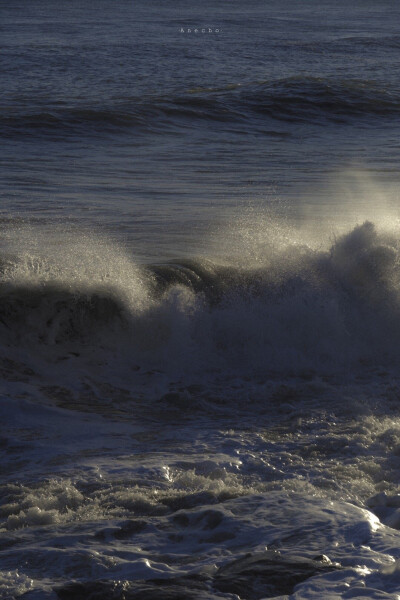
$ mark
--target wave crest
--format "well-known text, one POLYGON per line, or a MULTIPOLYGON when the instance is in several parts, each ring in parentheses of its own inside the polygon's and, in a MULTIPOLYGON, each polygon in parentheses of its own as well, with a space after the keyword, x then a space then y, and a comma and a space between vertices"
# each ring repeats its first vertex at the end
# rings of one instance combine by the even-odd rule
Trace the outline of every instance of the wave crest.
POLYGON ((169 372, 219 372, 268 376, 277 372, 295 375, 306 370, 317 373, 341 371, 349 373, 363 366, 398 365, 400 337, 400 298, 399 237, 392 233, 379 232, 372 223, 366 222, 334 240, 330 249, 325 251, 296 246, 283 249, 257 268, 218 265, 210 260, 185 260, 125 270, 126 279, 96 280, 74 283, 59 276, 57 281, 34 279, 28 272, 25 281, 11 277, 9 268, 5 270, 0 288, 0 328, 2 339, 10 345, 28 343, 48 346, 52 344, 101 345, 135 363, 169 372))

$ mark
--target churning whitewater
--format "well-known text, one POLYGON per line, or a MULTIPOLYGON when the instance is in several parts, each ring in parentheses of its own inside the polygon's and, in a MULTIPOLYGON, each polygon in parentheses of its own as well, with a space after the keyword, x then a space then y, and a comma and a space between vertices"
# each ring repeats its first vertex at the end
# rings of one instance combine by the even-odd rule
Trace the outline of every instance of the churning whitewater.
POLYGON ((366 222, 331 240, 327 249, 266 235, 262 256, 259 238, 252 262, 243 256, 243 265, 202 258, 140 265, 110 240, 58 232, 58 245, 46 244, 43 232, 24 229, 3 244, 0 315, 3 437, 0 574, 2 598, 61 599, 227 598, 397 598, 400 581, 400 498, 397 491, 400 438, 398 351, 400 339, 399 233, 366 222))

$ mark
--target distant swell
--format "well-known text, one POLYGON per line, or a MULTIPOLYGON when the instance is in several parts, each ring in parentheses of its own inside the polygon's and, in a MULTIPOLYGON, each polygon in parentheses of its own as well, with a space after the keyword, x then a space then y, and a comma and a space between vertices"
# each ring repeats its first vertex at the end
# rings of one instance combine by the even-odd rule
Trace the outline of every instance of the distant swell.
POLYGON ((0 118, 0 125, 2 132, 11 135, 29 131, 47 133, 99 133, 128 130, 162 132, 172 127, 201 125, 205 121, 227 123, 257 128, 267 120, 313 122, 339 120, 350 121, 354 118, 373 119, 398 115, 400 111, 400 97, 397 90, 386 90, 370 81, 338 80, 299 76, 283 79, 244 84, 236 84, 222 88, 199 88, 185 91, 175 96, 170 96, 162 93, 146 98, 126 98, 100 106, 80 105, 72 100, 64 106, 52 105, 40 107, 29 106, 5 109, 0 118))

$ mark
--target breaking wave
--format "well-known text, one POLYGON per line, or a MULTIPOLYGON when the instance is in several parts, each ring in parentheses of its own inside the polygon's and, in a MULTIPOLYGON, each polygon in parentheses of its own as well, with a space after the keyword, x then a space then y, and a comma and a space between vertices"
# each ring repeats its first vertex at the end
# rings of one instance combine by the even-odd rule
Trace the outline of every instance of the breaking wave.
POLYGON ((265 257, 264 264, 248 267, 217 264, 207 259, 185 260, 138 267, 129 257, 102 245, 102 255, 95 243, 91 254, 76 246, 68 261, 60 265, 56 260, 25 258, 3 260, 0 290, 0 333, 2 342, 10 347, 33 345, 37 348, 67 346, 77 351, 82 347, 101 347, 118 352, 133 363, 157 368, 167 372, 234 372, 239 375, 267 376, 276 373, 294 375, 306 372, 351 372, 366 365, 370 368, 386 365, 398 366, 400 341, 400 258, 399 238, 396 234, 380 231, 369 221, 332 241, 330 249, 318 250, 302 245, 288 245, 265 257))

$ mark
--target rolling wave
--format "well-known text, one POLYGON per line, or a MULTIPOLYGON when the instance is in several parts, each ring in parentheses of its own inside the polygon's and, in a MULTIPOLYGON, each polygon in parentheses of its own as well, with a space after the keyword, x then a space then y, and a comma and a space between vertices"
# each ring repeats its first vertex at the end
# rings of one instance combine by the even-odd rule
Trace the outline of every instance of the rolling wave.
POLYGON ((400 111, 400 95, 397 89, 384 89, 373 82, 360 80, 333 80, 314 77, 299 76, 276 80, 230 85, 224 87, 196 88, 172 95, 162 93, 146 98, 129 98, 110 101, 104 106, 91 105, 81 106, 71 101, 70 106, 49 105, 35 109, 31 104, 5 109, 0 119, 0 126, 4 133, 11 135, 33 132, 85 133, 120 132, 126 130, 161 132, 173 127, 203 125, 206 121, 257 127, 266 120, 294 122, 347 121, 356 118, 376 119, 398 115, 400 111))

